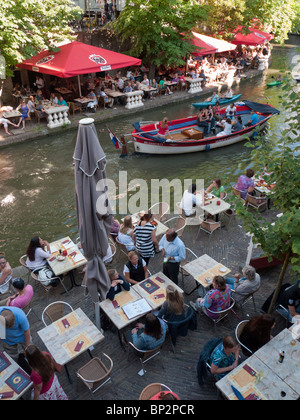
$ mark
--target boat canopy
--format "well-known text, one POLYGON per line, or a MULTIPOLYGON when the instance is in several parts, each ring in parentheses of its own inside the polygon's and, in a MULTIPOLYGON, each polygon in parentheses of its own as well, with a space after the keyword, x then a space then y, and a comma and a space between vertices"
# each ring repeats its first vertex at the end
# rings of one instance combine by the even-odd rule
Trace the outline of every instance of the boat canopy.
POLYGON ((247 101, 248 100, 243 100, 243 103, 251 109, 252 109, 263 114, 280 114, 280 111, 271 106, 267 105, 268 104, 263 104, 255 102, 247 101))

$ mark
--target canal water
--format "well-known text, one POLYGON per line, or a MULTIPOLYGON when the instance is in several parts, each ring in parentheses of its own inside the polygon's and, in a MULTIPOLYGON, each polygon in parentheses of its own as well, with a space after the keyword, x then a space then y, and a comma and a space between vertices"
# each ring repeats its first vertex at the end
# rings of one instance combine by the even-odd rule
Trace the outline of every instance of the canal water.
MULTIPOLYGON (((18 265, 19 257, 25 253, 30 239, 35 235, 39 235, 50 242, 68 234, 74 239, 77 232, 77 224, 74 193, 74 176, 72 159, 77 135, 73 132, 31 141, 0 150, 0 251, 4 251, 13 266, 18 265)), ((122 181, 126 175, 128 183, 132 181, 133 187, 145 180, 149 186, 151 179, 181 179, 204 179, 206 187, 216 175, 221 178, 224 186, 228 188, 244 170, 250 162, 250 151, 241 143, 207 152, 194 153, 180 156, 147 156, 130 154, 127 158, 120 158, 120 151, 115 149, 109 137, 105 124, 98 124, 97 128, 101 144, 107 156, 107 177, 119 185, 120 171, 122 171, 122 181)), ((260 102, 268 102, 281 111, 281 86, 267 88, 266 83, 281 70, 287 69, 291 70, 293 58, 299 53, 300 37, 291 36, 284 47, 275 45, 272 54, 272 62, 268 71, 253 80, 244 82, 233 88, 234 93, 242 93, 242 98, 260 102)), ((195 114, 192 103, 198 100, 191 100, 150 111, 145 111, 133 116, 121 118, 109 123, 109 128, 118 136, 132 131, 132 124, 137 121, 159 121, 164 116, 174 119, 195 114)), ((284 118, 284 112, 271 119, 268 135, 276 144, 280 139, 280 133, 284 118)), ((137 193, 140 187, 128 193, 128 197, 137 193)), ((128 151, 133 153, 133 144, 128 144, 128 151)), ((116 201, 117 213, 119 212, 118 201, 116 201)), ((125 193, 123 189, 115 194, 125 193)))

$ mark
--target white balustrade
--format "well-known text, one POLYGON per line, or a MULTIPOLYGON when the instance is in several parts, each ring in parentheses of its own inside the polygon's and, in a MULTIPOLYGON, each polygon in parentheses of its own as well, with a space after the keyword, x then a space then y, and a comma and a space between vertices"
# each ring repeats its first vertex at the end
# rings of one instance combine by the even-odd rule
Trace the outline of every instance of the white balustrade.
POLYGON ((197 93, 202 91, 202 85, 201 87, 202 81, 204 79, 200 78, 193 78, 187 77, 186 79, 190 84, 188 92, 192 94, 197 93))
POLYGON ((48 116, 48 122, 47 126, 50 128, 53 128, 61 126, 66 124, 70 124, 71 122, 68 118, 68 113, 69 107, 67 106, 45 106, 45 112, 48 116))
POLYGON ((125 107, 125 108, 130 109, 131 109, 144 106, 143 101, 143 91, 139 90, 131 92, 125 94, 125 95, 127 99, 127 103, 125 107))

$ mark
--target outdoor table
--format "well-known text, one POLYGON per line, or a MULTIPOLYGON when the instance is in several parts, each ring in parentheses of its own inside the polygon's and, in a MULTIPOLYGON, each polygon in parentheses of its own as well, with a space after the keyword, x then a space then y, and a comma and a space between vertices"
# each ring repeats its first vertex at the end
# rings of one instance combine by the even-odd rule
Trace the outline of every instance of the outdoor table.
POLYGON ((7 398, 3 396, 3 399, 14 400, 18 400, 26 392, 31 388, 33 384, 30 379, 28 375, 6 352, 0 352, 0 399, 2 399, 1 394, 13 392, 13 395, 7 398), (11 381, 12 386, 8 385, 11 381))
POLYGON ((166 289, 168 285, 172 285, 179 293, 183 293, 183 290, 165 275, 161 272, 159 272, 146 279, 136 284, 132 287, 140 296, 145 298, 153 309, 156 310, 161 307, 166 299, 166 289))
MULTIPOLYGON (((156 219, 154 219, 154 224, 156 228, 156 236, 157 238, 161 238, 168 230, 169 228, 161 222, 156 219)), ((135 227, 139 221, 140 219, 140 213, 136 213, 132 215, 131 214, 132 222, 133 226, 135 227)), ((124 219, 125 218, 122 218, 122 222, 124 219)))
POLYGON ((83 309, 79 308, 37 332, 39 336, 56 362, 62 365, 64 365, 70 382, 71 383, 71 379, 66 365, 84 352, 89 350, 93 346, 105 339, 103 335, 82 310, 83 309), (75 350, 79 341, 84 342, 79 350, 75 350), (70 326, 67 329, 62 321, 66 320, 70 326))
POLYGON ((73 100, 81 104, 82 105, 86 104, 93 101, 91 98, 84 97, 80 98, 77 98, 73 100))
POLYGON ((233 385, 242 395, 246 399, 253 400, 257 399, 266 400, 296 400, 300 397, 292 388, 279 377, 264 363, 254 354, 216 383, 216 386, 225 397, 230 400, 238 400, 231 386, 233 385))
POLYGON ((55 90, 61 94, 63 95, 64 94, 71 94, 72 92, 72 91, 66 88, 62 87, 60 88, 56 88, 55 90))
POLYGON ((80 251, 77 245, 69 237, 65 237, 61 239, 50 243, 51 257, 47 260, 50 267, 56 276, 61 275, 65 273, 69 273, 71 281, 71 288, 76 285, 74 275, 73 270, 87 264, 87 260, 80 251), (60 261, 56 258, 60 255, 59 252, 60 249, 64 251, 66 250, 68 254, 63 261, 60 261))
POLYGON ((11 110, 13 111, 3 112, 3 117, 7 119, 11 118, 20 117, 22 115, 19 111, 15 110, 11 110))
POLYGON ((139 89, 145 92, 149 92, 158 91, 158 88, 156 88, 150 87, 141 83, 140 82, 139 89))
MULTIPOLYGON (((285 329, 256 352, 255 355, 263 362, 279 377, 299 395, 300 395, 300 342, 295 337, 289 329, 285 329), (286 353, 282 363, 279 362, 279 354, 282 350, 286 353)), ((299 335, 300 331, 298 331, 299 335)))
POLYGON ((218 221, 218 215, 223 212, 229 209, 230 209, 230 204, 220 198, 217 197, 212 194, 204 196, 204 204, 200 205, 199 207, 207 213, 211 214, 212 216, 216 216, 216 221, 218 221), (220 202, 219 206, 216 202, 220 202), (210 198, 207 197, 212 197, 210 198))
POLYGON ((212 281, 215 276, 219 275, 224 276, 228 275, 232 271, 222 264, 218 262, 206 254, 204 254, 198 258, 184 265, 184 269, 187 273, 193 277, 197 284, 201 286, 204 296, 206 291, 211 285, 213 283, 206 281, 206 278, 210 278, 212 281))
POLYGON ((261 183, 260 180, 260 179, 255 178, 254 180, 253 178, 255 189, 256 190, 262 194, 264 194, 262 195, 270 194, 272 189, 274 188, 275 184, 268 185, 266 182, 261 183))

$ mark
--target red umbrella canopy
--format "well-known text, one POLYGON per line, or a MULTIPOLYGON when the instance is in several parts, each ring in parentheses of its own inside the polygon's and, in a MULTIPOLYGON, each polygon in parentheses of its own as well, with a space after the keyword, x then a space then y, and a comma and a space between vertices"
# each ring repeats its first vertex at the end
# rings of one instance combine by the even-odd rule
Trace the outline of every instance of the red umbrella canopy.
POLYGON ((205 55, 212 54, 217 52, 217 48, 212 45, 209 44, 202 39, 201 35, 197 33, 192 31, 193 38, 188 41, 197 48, 192 54, 195 56, 200 56, 205 55))
POLYGON ((81 74, 85 74, 103 71, 107 71, 125 67, 136 66, 141 66, 141 60, 136 58, 79 42, 75 41, 59 47, 59 52, 52 52, 48 50, 42 52, 26 60, 17 66, 25 69, 38 72, 57 76, 63 78, 73 77, 81 74))
POLYGON ((237 45, 240 44, 248 45, 253 46, 261 45, 262 44, 269 41, 274 38, 274 35, 267 33, 255 28, 248 28, 251 33, 250 33, 246 35, 241 33, 240 31, 244 27, 240 26, 235 30, 236 34, 232 43, 237 45))
POLYGON ((215 53, 219 53, 227 51, 235 50, 237 46, 228 42, 227 41, 215 38, 205 35, 194 32, 192 32, 194 39, 192 40, 192 44, 198 46, 198 44, 203 43, 207 44, 206 45, 206 50, 208 51, 215 50, 212 52, 203 52, 203 50, 197 51, 193 54, 198 55, 203 55, 215 53))

